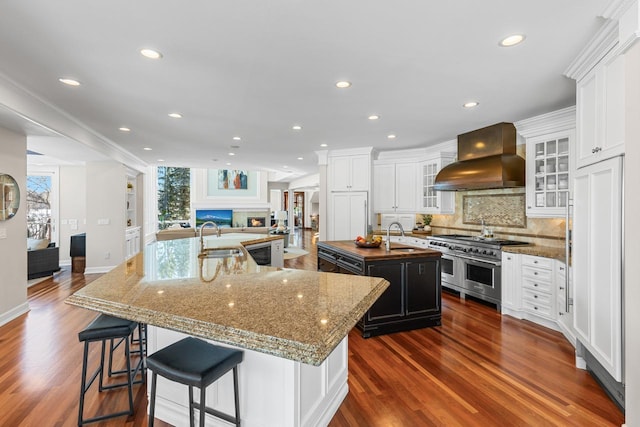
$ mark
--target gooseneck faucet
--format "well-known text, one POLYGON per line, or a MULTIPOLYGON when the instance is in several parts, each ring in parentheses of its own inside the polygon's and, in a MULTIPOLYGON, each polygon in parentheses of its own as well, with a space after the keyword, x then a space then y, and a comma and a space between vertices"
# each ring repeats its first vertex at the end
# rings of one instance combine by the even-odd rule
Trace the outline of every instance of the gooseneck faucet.
POLYGON ((211 225, 216 228, 216 234, 219 238, 221 234, 220 229, 215 222, 211 221, 206 221, 201 225, 200 230, 199 236, 200 240, 200 248, 201 252, 204 252, 205 246, 204 248, 203 231, 205 227, 205 226, 210 224, 211 225))
POLYGON ((389 224, 387 230, 387 236, 385 244, 385 247, 386 251, 390 251, 390 233, 391 227, 396 224, 399 228, 401 232, 402 237, 406 236, 405 235, 403 228, 401 223, 394 221, 389 224))

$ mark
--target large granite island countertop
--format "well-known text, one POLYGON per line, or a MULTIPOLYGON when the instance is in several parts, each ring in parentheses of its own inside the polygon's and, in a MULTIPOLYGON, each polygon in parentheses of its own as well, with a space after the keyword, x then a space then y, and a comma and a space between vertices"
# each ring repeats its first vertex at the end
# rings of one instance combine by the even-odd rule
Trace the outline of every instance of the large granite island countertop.
MULTIPOLYGON (((390 284, 386 280, 374 277, 358 277, 336 274, 258 266, 242 247, 243 256, 227 258, 199 258, 199 238, 190 238, 157 242, 146 247, 144 251, 78 291, 65 301, 69 304, 128 319, 312 365, 320 365, 390 284)), ((212 236, 205 239, 206 247, 228 247, 229 242, 212 236)))

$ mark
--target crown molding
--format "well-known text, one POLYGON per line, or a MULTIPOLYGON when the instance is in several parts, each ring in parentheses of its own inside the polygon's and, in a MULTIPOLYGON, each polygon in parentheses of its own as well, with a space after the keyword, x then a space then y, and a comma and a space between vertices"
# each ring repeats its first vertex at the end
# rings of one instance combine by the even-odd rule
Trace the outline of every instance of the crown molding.
POLYGON ((618 42, 618 20, 608 20, 600 29, 591 40, 583 49, 580 53, 565 70, 564 75, 577 81, 581 80, 605 55, 615 47, 618 42))
POLYGON ((576 107, 572 106, 563 109, 547 113, 537 116, 519 121, 514 124, 518 133, 522 136, 526 138, 572 129, 576 127, 576 107))

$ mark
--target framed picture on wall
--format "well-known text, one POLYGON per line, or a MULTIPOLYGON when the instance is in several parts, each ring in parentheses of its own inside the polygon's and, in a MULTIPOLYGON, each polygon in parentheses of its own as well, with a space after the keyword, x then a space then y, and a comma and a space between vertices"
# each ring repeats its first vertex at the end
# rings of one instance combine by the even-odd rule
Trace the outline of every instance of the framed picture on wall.
POLYGON ((218 171, 218 189, 241 190, 247 190, 247 171, 243 170, 234 170, 222 169, 218 171))

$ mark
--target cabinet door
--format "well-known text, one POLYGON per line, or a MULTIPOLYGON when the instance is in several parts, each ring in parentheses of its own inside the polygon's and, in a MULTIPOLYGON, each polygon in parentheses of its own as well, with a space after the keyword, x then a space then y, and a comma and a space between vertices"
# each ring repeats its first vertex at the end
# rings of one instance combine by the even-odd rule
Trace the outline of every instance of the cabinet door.
POLYGON ((395 165, 395 189, 396 211, 401 212, 415 212, 416 206, 416 163, 399 163, 395 165))
POLYGON ((368 219, 367 196, 367 192, 345 192, 343 193, 333 193, 331 196, 331 205, 332 215, 330 219, 330 230, 333 233, 328 236, 329 240, 352 240, 359 235, 365 235, 367 231, 368 219))
POLYGON ((577 170, 574 184, 573 253, 573 263, 574 329, 579 340, 611 375, 619 382, 622 378, 622 160, 620 156, 577 170))
POLYGON ((418 172, 418 185, 420 186, 417 190, 419 197, 417 208, 421 213, 441 214, 447 214, 454 213, 455 209, 455 192, 451 191, 436 191, 433 187, 435 179, 441 168, 452 162, 452 159, 446 158, 440 158, 423 162, 417 166, 418 172))
POLYGON ((340 191, 346 191, 350 190, 351 184, 351 161, 350 156, 343 156, 341 157, 333 157, 330 159, 331 177, 330 189, 340 191))
POLYGON ((624 153, 625 101, 625 62, 624 55, 613 55, 604 59, 584 78, 577 85, 578 137, 578 146, 576 163, 578 168, 586 166, 624 153))
POLYGON ((373 169, 374 171, 374 183, 373 181, 374 197, 373 203, 374 205, 374 211, 381 213, 395 211, 395 164, 376 164, 373 169))
POLYGON ((528 139, 526 144, 527 156, 527 174, 526 187, 527 207, 526 211, 528 217, 564 217, 567 208, 571 183, 570 169, 572 169, 570 154, 574 138, 573 130, 556 133, 528 139))
POLYGON ((372 306, 367 313, 367 320, 371 321, 390 320, 404 317, 404 297, 403 292, 404 264, 397 262, 389 263, 375 263, 367 265, 367 276, 381 277, 389 281, 390 285, 372 306))
POLYGON ((502 309, 520 310, 521 306, 521 282, 520 255, 518 254, 503 252, 502 257, 501 286, 502 284, 502 309))
POLYGON ((439 260, 434 261, 406 262, 406 313, 408 316, 413 315, 422 315, 432 313, 436 314, 440 312, 441 308, 441 293, 439 269, 439 260))
POLYGON ((351 191, 368 191, 371 185, 370 180, 371 161, 369 155, 358 155, 354 156, 350 156, 350 171, 349 169, 350 179, 349 177, 351 191))

